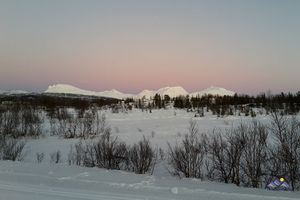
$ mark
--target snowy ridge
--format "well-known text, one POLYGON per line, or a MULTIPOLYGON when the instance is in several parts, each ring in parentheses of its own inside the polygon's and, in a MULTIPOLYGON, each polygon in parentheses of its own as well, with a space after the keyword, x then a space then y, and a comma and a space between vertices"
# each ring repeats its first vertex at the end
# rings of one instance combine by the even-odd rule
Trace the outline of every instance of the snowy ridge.
POLYGON ((126 94, 118 91, 114 89, 110 90, 96 93, 98 94, 97 96, 109 97, 113 98, 122 99, 130 98, 134 96, 135 95, 130 94, 126 94))
POLYGON ((114 89, 101 92, 97 92, 93 91, 85 90, 66 84, 55 84, 57 85, 53 85, 49 86, 45 93, 58 93, 73 94, 84 95, 95 96, 108 97, 120 99, 132 98, 139 99, 145 98, 146 99, 150 99, 154 97, 156 93, 157 94, 161 95, 163 98, 166 94, 172 98, 179 96, 184 96, 188 95, 193 96, 201 96, 205 94, 209 94, 223 96, 225 95, 232 96, 236 93, 235 92, 218 87, 211 87, 201 91, 192 93, 189 94, 184 88, 180 86, 170 87, 165 87, 161 88, 156 91, 152 90, 144 90, 138 94, 136 95, 123 93, 114 89))
POLYGON ((94 96, 107 97, 121 99, 132 97, 134 95, 129 94, 125 94, 120 92, 116 90, 115 89, 101 92, 98 92, 86 90, 81 89, 67 84, 55 84, 57 85, 53 85, 49 86, 45 93, 57 93, 72 94, 85 95, 94 96))
POLYGON ((158 94, 163 97, 166 95, 170 96, 171 98, 179 96, 184 96, 188 95, 188 92, 183 88, 179 86, 175 86, 177 87, 165 87, 161 88, 156 91, 152 90, 144 90, 135 96, 135 99, 143 99, 141 98, 150 99, 152 98, 156 95, 154 94, 158 94))
POLYGON ((73 86, 65 84, 55 84, 57 85, 52 85, 48 87, 48 89, 44 92, 47 93, 59 93, 72 94, 89 95, 93 96, 97 96, 97 93, 92 91, 87 90, 83 90, 73 86))
POLYGON ((0 94, 12 95, 13 94, 25 94, 29 93, 29 92, 21 90, 9 90, 11 91, 0 90, 0 94))
POLYGON ((234 92, 229 90, 223 89, 225 88, 211 86, 211 87, 208 88, 204 90, 197 92, 191 93, 190 96, 193 97, 200 96, 200 97, 206 94, 216 95, 221 96, 232 96, 236 93, 234 92))
POLYGON ((156 93, 162 96, 163 98, 165 94, 166 95, 167 95, 172 98, 179 96, 185 96, 189 94, 185 89, 179 86, 175 86, 177 87, 166 87, 159 89, 156 93))
POLYGON ((156 93, 156 91, 150 90, 143 90, 143 91, 136 95, 135 97, 136 99, 140 99, 144 98, 147 99, 151 99, 151 97, 153 97, 156 93))

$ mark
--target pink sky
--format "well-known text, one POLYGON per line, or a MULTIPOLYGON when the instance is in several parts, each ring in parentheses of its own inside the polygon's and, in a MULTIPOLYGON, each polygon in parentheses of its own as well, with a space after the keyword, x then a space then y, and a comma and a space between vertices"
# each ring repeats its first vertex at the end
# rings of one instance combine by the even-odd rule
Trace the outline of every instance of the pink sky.
POLYGON ((210 86, 218 86, 238 92, 255 94, 269 89, 275 92, 299 91, 300 60, 299 56, 300 36, 299 15, 300 3, 296 1, 292 2, 276 1, 269 3, 258 1, 242 2, 230 1, 198 1, 186 3, 179 1, 153 1, 149 2, 133 1, 125 3, 88 1, 60 2, 31 0, 22 2, 12 0, 0 2, 0 24, 2 32, 0 36, 0 89, 6 90, 15 89, 21 89, 31 91, 45 91, 48 85, 58 83, 66 83, 85 89, 99 91, 113 88, 125 92, 136 93, 144 89, 156 89, 167 86, 181 86, 190 92, 201 90, 210 86))

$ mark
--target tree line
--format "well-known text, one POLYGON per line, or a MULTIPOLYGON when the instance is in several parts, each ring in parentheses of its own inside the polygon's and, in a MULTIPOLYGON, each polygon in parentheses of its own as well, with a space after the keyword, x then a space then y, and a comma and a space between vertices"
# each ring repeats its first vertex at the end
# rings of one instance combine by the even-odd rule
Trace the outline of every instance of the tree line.
POLYGON ((283 93, 272 95, 269 93, 262 93, 258 95, 254 96, 238 94, 231 96, 226 96, 210 95, 196 96, 190 97, 189 95, 185 96, 179 96, 171 98, 167 95, 162 96, 157 94, 150 100, 140 99, 136 100, 127 98, 125 102, 134 104, 136 108, 151 110, 156 109, 165 109, 169 107, 172 107, 180 109, 185 109, 189 111, 197 112, 200 116, 204 116, 204 111, 208 112, 211 111, 213 115, 223 116, 228 115, 239 115, 243 114, 247 116, 255 117, 257 113, 253 110, 258 109, 264 110, 267 115, 273 110, 276 109, 280 110, 282 114, 289 115, 297 114, 300 110, 300 91, 294 94, 292 93, 283 93))

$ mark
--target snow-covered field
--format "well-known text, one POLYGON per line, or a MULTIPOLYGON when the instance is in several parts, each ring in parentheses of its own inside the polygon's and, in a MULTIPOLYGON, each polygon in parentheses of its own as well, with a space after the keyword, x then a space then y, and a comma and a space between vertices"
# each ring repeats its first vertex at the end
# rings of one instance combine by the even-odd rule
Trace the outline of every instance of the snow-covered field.
POLYGON ((194 199, 213 200, 265 200, 291 200, 300 198, 300 193, 284 192, 277 192, 260 189, 240 188, 232 185, 208 182, 203 182, 193 179, 184 179, 180 180, 174 177, 169 177, 141 175, 120 171, 111 171, 95 168, 85 168, 74 166, 67 166, 63 164, 43 164, 0 161, 0 200, 50 200, 54 199, 65 200, 84 200, 82 199, 91 200, 139 200, 169 200, 174 199, 190 200, 194 199))
MULTIPOLYGON (((45 136, 39 139, 28 139, 25 151, 24 162, 14 162, 0 161, 0 200, 11 200, 22 199, 26 200, 45 199, 105 199, 118 200, 122 199, 126 200, 133 199, 160 199, 164 200, 173 199, 209 199, 213 200, 220 199, 239 199, 243 200, 258 199, 278 199, 282 200, 295 199, 300 199, 300 193, 267 191, 263 189, 240 188, 230 184, 203 182, 199 180, 191 179, 179 179, 170 175, 166 168, 166 164, 162 162, 158 164, 155 168, 153 176, 143 175, 137 175, 132 173, 121 171, 111 171, 95 168, 84 168, 76 166, 69 166, 67 163, 67 156, 71 145, 79 141, 78 139, 64 139, 46 134, 45 136), (50 154, 59 150, 62 154, 62 163, 58 164, 50 163, 50 154), (36 158, 36 153, 44 153, 45 157, 42 163, 38 164, 36 158)), ((167 110, 153 110, 152 113, 135 110, 128 113, 123 113, 113 114, 108 111, 106 113, 107 121, 111 128, 114 136, 117 136, 128 144, 132 144, 138 141, 144 136, 150 139, 152 145, 166 149, 168 141, 173 144, 181 140, 183 136, 187 131, 190 119, 196 120, 200 133, 209 133, 214 129, 228 129, 241 122, 251 121, 254 118, 234 116, 219 118, 208 113, 206 113, 204 118, 193 118, 194 113, 189 113, 184 110, 179 110, 169 109, 167 110)), ((264 123, 268 123, 269 117, 263 116, 255 117, 264 123)))
MULTIPOLYGON (((118 136, 119 139, 129 144, 134 144, 143 138, 143 136, 149 138, 153 146, 165 149, 167 148, 167 143, 174 144, 182 139, 185 133, 187 133, 190 120, 195 120, 197 124, 200 133, 210 133, 214 130, 222 129, 220 130, 229 129, 236 124, 253 120, 253 118, 251 117, 231 116, 220 118, 210 113, 205 113, 205 117, 201 118, 194 118, 194 112, 186 112, 186 110, 174 109, 169 109, 165 110, 161 109, 162 110, 153 110, 152 113, 147 112, 143 112, 140 110, 134 110, 127 113, 121 113, 115 114, 108 111, 104 112, 107 118, 107 122, 111 129, 114 136, 118 136)), ((62 154, 64 162, 67 162, 67 157, 71 144, 77 143, 79 139, 63 139, 56 136, 50 136, 47 133, 46 136, 39 139, 30 139, 27 141, 25 161, 28 162, 36 162, 36 153, 45 153, 45 161, 49 160, 49 154, 59 150, 62 154)), ((269 117, 263 116, 259 116, 254 118, 262 122, 268 123, 269 117)))

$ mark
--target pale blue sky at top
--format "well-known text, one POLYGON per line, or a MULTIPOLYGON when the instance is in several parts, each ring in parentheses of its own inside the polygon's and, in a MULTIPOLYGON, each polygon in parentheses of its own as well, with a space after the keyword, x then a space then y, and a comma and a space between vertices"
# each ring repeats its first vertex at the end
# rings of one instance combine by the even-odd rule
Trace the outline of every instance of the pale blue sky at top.
POLYGON ((196 1, 188 0, 153 0, 149 1, 137 0, 112 0, 108 1, 82 0, 0 0, 0 90, 20 89, 34 91, 43 91, 52 83, 66 83, 86 89, 99 91, 114 88, 124 92, 138 92, 143 89, 157 89, 164 86, 182 86, 191 92, 203 89, 212 85, 223 87, 242 93, 255 94, 269 89, 275 92, 300 91, 300 0, 200 0, 196 1))

